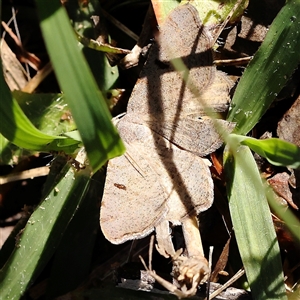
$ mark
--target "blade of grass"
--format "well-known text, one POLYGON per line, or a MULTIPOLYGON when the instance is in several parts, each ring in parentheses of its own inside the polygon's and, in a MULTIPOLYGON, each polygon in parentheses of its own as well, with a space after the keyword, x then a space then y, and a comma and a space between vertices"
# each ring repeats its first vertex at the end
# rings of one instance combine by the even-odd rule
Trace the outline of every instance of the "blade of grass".
POLYGON ((264 41, 252 60, 249 64, 239 82, 233 97, 230 110, 227 119, 229 121, 236 122, 235 133, 246 134, 253 128, 269 107, 272 102, 284 86, 300 62, 299 50, 300 46, 299 30, 300 26, 300 1, 292 0, 288 0, 285 5, 274 20, 268 32, 264 41))
POLYGON ((0 269, 2 269, 4 265, 13 251, 15 247, 16 241, 16 239, 21 230, 25 227, 27 222, 29 218, 28 214, 24 212, 22 217, 14 227, 12 231, 8 237, 5 241, 0 251, 0 269))
POLYGON ((75 30, 75 33, 77 40, 85 46, 95 50, 104 52, 109 53, 124 54, 128 54, 131 52, 130 50, 114 47, 108 44, 104 44, 100 42, 96 41, 92 39, 87 38, 81 35, 77 32, 75 30))
POLYGON ((10 143, 0 132, 0 165, 3 164, 8 164, 12 163, 13 151, 9 149, 9 145, 10 143))
POLYGON ((300 148, 294 144, 277 138, 272 138, 261 140, 240 135, 230 134, 230 138, 238 143, 243 145, 247 145, 249 148, 268 160, 272 164, 278 166, 286 166, 291 168, 295 168, 295 169, 300 167, 300 148))
MULTIPOLYGON (((66 164, 57 176, 57 165, 53 165, 53 171, 57 177, 55 182, 46 182, 48 192, 43 200, 32 214, 23 232, 19 233, 15 249, 0 272, 0 281, 1 299, 20 299, 22 295, 39 274, 53 254, 62 236, 85 194, 90 182, 91 169, 88 167, 82 170, 77 171, 68 164, 66 164)), ((50 180, 54 179, 49 176, 50 180)))
POLYGON ((93 255, 94 244, 99 226, 99 201, 103 192, 105 178, 105 174, 99 170, 93 177, 90 184, 89 189, 85 197, 66 230, 53 259, 51 266, 51 273, 48 282, 46 294, 46 299, 53 299, 70 291, 75 289, 81 283, 86 279, 90 271, 92 255, 93 255))
POLYGON ((111 117, 102 95, 98 89, 96 83, 80 50, 77 46, 77 42, 72 28, 65 10, 61 5, 59 1, 53 1, 49 0, 45 1, 38 0, 36 1, 41 21, 41 28, 50 57, 59 83, 66 97, 76 124, 81 136, 86 149, 91 166, 95 170, 99 169, 108 159, 123 153, 125 149, 116 130, 111 122, 111 117))
POLYGON ((66 132, 72 131, 76 129, 75 123, 71 115, 70 110, 65 99, 63 94, 46 94, 42 93, 36 94, 31 94, 19 91, 13 91, 12 93, 14 97, 17 101, 23 111, 36 128, 47 134, 54 135, 60 135, 66 132))
POLYGON ((37 129, 30 121, 26 116, 20 107, 17 102, 13 97, 4 79, 2 71, 2 65, 0 61, 0 100, 0 120, 1 118, 0 127, 0 133, 7 139, 18 146, 24 148, 32 150, 43 150, 47 145, 55 140, 66 139, 66 137, 63 137, 45 134, 37 129))
POLYGON ((229 135, 228 139, 231 147, 224 152, 224 158, 227 181, 227 191, 231 216, 238 246, 254 300, 255 299, 287 299, 285 289, 282 270, 280 251, 267 200, 264 187, 257 166, 250 149, 246 146, 239 146, 235 141, 231 141, 229 135))
MULTIPOLYGON (((94 39, 99 33, 96 28, 93 20, 93 16, 100 16, 100 26, 99 23, 96 27, 102 27, 102 20, 105 24, 105 18, 103 18, 102 13, 100 6, 100 2, 96 0, 92 0, 87 3, 88 4, 83 6, 77 1, 69 1, 67 7, 69 17, 71 21, 71 24, 75 31, 81 35, 89 39, 94 39)), ((93 49, 86 47, 82 44, 77 44, 83 54, 89 66, 99 88, 104 96, 106 101, 108 101, 107 96, 107 91, 112 88, 113 88, 115 84, 119 77, 118 67, 116 66, 112 67, 108 62, 107 56, 102 52, 93 50, 93 49)))
POLYGON ((289 208, 287 209, 281 205, 279 203, 277 199, 276 200, 276 195, 273 189, 268 185, 266 185, 266 193, 269 204, 272 209, 272 210, 276 215, 278 217, 285 223, 285 225, 291 233, 295 239, 295 240, 298 244, 299 247, 300 245, 300 222, 298 218, 295 215, 289 208))

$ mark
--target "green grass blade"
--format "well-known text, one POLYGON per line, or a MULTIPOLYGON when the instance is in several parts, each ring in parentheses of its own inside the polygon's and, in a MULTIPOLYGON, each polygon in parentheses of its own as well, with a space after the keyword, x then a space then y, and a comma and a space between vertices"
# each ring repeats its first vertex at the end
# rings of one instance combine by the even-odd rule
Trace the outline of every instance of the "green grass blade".
POLYGON ((13 151, 9 149, 10 142, 0 133, 0 165, 3 164, 8 164, 12 163, 13 151))
POLYGON ((233 98, 227 120, 232 121, 237 123, 234 133, 246 134, 253 128, 269 107, 286 83, 300 62, 299 47, 300 49, 300 37, 299 33, 300 23, 300 1, 296 0, 288 0, 273 22, 268 32, 264 41, 252 60, 249 64, 239 82, 233 98))
POLYGON ((65 232, 63 237, 55 253, 54 258, 51 263, 51 271, 47 286, 46 295, 46 299, 54 299, 57 297, 77 288, 87 277, 91 269, 91 263, 94 249, 94 245, 99 227, 99 201, 103 192, 105 177, 105 173, 100 170, 93 176, 89 186, 89 190, 84 198, 65 232))
POLYGON ((16 239, 18 236, 21 230, 25 227, 27 222, 29 218, 29 215, 25 214, 22 217, 14 227, 2 246, 0 252, 0 269, 2 269, 8 259, 13 251, 15 247, 16 243, 16 239))
POLYGON ((247 145, 249 148, 268 160, 272 164, 278 166, 286 166, 292 168, 296 168, 294 169, 300 168, 300 148, 294 144, 277 138, 272 138, 261 140, 240 135, 230 134, 230 138, 237 143, 241 143, 243 145, 247 145))
POLYGON ((30 121, 26 116, 20 107, 17 102, 13 97, 4 79, 2 71, 2 65, 0 62, 0 100, 0 120, 1 118, 0 127, 0 133, 7 139, 20 147, 32 150, 43 150, 47 145, 55 140, 60 139, 65 139, 65 137, 61 137, 52 135, 45 134, 37 129, 30 121))
MULTIPOLYGON (((3 268, 0 270, 0 281, 1 299, 20 299, 21 296, 35 279, 51 257, 59 243, 63 233, 67 227, 85 194, 90 182, 91 169, 88 167, 83 170, 76 171, 67 164, 60 173, 55 184, 51 183, 52 188, 44 199, 32 214, 23 232, 19 234, 16 247, 3 268)), ((54 172, 57 172, 57 166, 54 166, 54 172)))
POLYGON ((15 163, 22 155, 29 155, 30 151, 42 151, 46 152, 55 150, 65 152, 71 154, 78 148, 81 141, 73 135, 65 136, 60 136, 61 134, 76 129, 75 124, 72 119, 63 121, 62 116, 69 113, 68 106, 61 94, 30 94, 19 91, 10 92, 7 87, 5 82, 2 82, 0 109, 0 116, 1 120, 0 127, 0 131, 9 138, 9 140, 0 134, 0 163, 9 164, 14 160, 15 163))
POLYGON ((97 85, 83 56, 78 47, 74 32, 64 8, 61 5, 59 1, 53 1, 49 0, 45 1, 38 0, 36 1, 41 21, 41 28, 49 55, 59 83, 66 97, 76 124, 85 146, 90 163, 95 171, 109 159, 123 153, 125 149, 116 130, 111 122, 111 117, 104 99, 97 87, 97 85))
POLYGON ((19 91, 13 91, 12 94, 15 99, 16 99, 22 110, 35 127, 44 133, 50 135, 54 135, 59 136, 66 132, 72 131, 76 129, 75 123, 70 113, 70 110, 67 103, 62 94, 41 93, 37 94, 32 94, 26 93, 19 91))
POLYGON ((227 180, 227 191, 229 202, 230 211, 238 246, 251 290, 253 299, 287 299, 284 284, 281 260, 280 251, 267 200, 264 187, 255 161, 250 150, 247 146, 239 146, 235 143, 232 148, 224 152, 225 169, 227 180))
POLYGON ((300 168, 300 148, 293 144, 276 138, 272 138, 264 140, 259 140, 252 138, 247 138, 241 143, 248 146, 254 151, 263 157, 264 157, 272 164, 278 166, 285 166, 293 168, 300 168))
MULTIPOLYGON (((114 87, 119 77, 119 72, 117 66, 112 67, 109 63, 105 53, 100 51, 96 51, 90 48, 86 47, 82 44, 78 44, 79 48, 83 54, 92 72, 94 78, 99 88, 102 92, 107 102, 107 91, 114 87)), ((88 2, 86 6, 82 6, 79 1, 69 1, 67 7, 69 17, 71 21, 72 26, 76 32, 88 39, 94 39, 96 33, 94 23, 92 20, 92 17, 100 14, 100 20, 103 19, 101 12, 101 6, 99 1, 92 0, 88 2)))
POLYGON ((272 188, 268 185, 266 185, 266 193, 270 207, 272 208, 272 210, 276 215, 278 217, 283 221, 286 227, 287 227, 294 238, 296 243, 298 243, 298 248, 300 245, 300 223, 299 219, 295 216, 294 212, 292 212, 290 208, 287 209, 286 207, 281 205, 278 201, 276 194, 272 188))
POLYGON ((85 46, 95 50, 98 51, 106 52, 107 53, 124 54, 128 54, 132 51, 115 47, 114 47, 108 44, 104 44, 99 42, 92 39, 87 38, 81 35, 77 32, 75 30, 75 33, 77 40, 85 46))

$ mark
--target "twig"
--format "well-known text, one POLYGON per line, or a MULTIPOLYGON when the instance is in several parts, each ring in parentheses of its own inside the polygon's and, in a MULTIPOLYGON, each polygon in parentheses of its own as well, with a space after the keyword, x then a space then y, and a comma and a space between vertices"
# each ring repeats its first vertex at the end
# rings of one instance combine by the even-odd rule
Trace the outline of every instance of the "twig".
POLYGON ((48 62, 42 69, 38 71, 34 77, 30 80, 22 90, 23 92, 32 93, 39 85, 53 70, 51 63, 52 62, 48 62))
POLYGON ((210 293, 210 279, 212 272, 212 259, 213 251, 214 247, 212 246, 210 246, 209 249, 209 271, 210 269, 209 279, 207 283, 207 299, 209 300, 210 298, 209 291, 210 293))
POLYGON ((214 60, 213 63, 218 66, 234 66, 245 65, 249 63, 252 60, 253 56, 249 56, 245 57, 233 59, 230 59, 214 60))
POLYGON ((218 289, 210 295, 210 300, 214 298, 220 294, 223 291, 237 280, 243 275, 245 274, 245 273, 244 269, 240 269, 234 276, 218 289))
POLYGON ((40 168, 36 168, 20 172, 11 174, 4 176, 0 176, 0 185, 2 185, 11 182, 28 179, 32 179, 36 177, 38 177, 45 176, 49 174, 49 167, 38 167, 40 168))
POLYGON ((101 11, 105 18, 111 22, 113 24, 119 29, 125 33, 134 40, 137 41, 139 37, 127 27, 120 22, 115 18, 109 14, 109 13, 102 9, 101 11))

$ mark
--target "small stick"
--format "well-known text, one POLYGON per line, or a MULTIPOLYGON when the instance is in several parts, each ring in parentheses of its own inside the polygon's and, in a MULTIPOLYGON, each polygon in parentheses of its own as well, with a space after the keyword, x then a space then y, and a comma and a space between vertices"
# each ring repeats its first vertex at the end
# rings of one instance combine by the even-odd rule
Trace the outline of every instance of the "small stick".
POLYGON ((153 255, 154 241, 154 235, 152 235, 150 239, 149 250, 149 268, 151 272, 152 270, 152 259, 153 255))
POLYGON ((51 62, 48 62, 42 69, 38 70, 35 76, 30 80, 28 82, 24 88, 22 90, 23 92, 32 93, 39 85, 53 70, 51 62))
POLYGON ((108 20, 113 24, 119 29, 125 33, 134 40, 137 41, 139 37, 127 27, 124 25, 111 15, 109 13, 102 9, 101 12, 107 20, 108 20))
POLYGON ((232 284, 242 276, 245 274, 245 270, 242 268, 229 280, 222 286, 211 294, 209 299, 212 299, 219 295, 220 293, 232 284))
POLYGON ((252 60, 253 56, 248 56, 246 57, 239 58, 233 59, 228 59, 214 60, 213 63, 218 66, 229 66, 233 65, 236 66, 241 65, 245 65, 249 63, 252 60))
POLYGON ((49 174, 49 167, 38 167, 40 168, 36 168, 20 172, 7 175, 8 176, 0 176, 0 185, 5 184, 11 182, 28 179, 32 179, 36 177, 38 177, 45 176, 49 174))
POLYGON ((207 284, 207 300, 210 300, 210 294, 209 296, 210 288, 210 279, 212 272, 211 273, 212 267, 212 259, 213 251, 214 247, 212 246, 210 246, 209 249, 209 275, 208 279, 209 277, 207 284))

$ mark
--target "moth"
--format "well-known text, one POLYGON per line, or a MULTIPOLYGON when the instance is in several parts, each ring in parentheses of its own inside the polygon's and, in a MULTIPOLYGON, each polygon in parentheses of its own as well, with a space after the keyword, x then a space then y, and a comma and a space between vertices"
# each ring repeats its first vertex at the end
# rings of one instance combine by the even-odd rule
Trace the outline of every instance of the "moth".
POLYGON ((213 65, 212 44, 212 37, 201 22, 196 9, 191 4, 180 5, 172 11, 161 27, 155 43, 151 47, 149 55, 129 100, 126 114, 121 118, 114 121, 127 150, 125 154, 109 161, 100 214, 100 222, 103 233, 110 242, 117 244, 130 240, 143 238, 155 230, 156 234, 156 247, 161 255, 172 258, 176 271, 176 278, 187 295, 195 295, 197 285, 207 279, 209 271, 207 262, 204 258, 197 218, 199 213, 208 209, 213 204, 213 183, 209 168, 209 162, 203 157, 219 148, 223 142, 220 136, 220 131, 230 132, 235 125, 220 119, 214 119, 205 115, 209 112, 218 112, 226 110, 230 101, 229 92, 233 83, 213 65), (170 224, 181 225, 185 240, 187 256, 175 251, 170 233, 170 224), (171 63, 179 58, 187 68, 178 72, 171 63))

